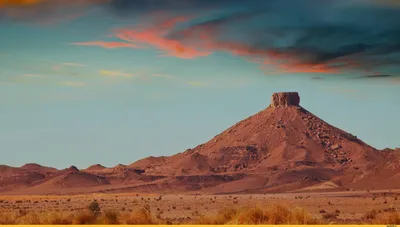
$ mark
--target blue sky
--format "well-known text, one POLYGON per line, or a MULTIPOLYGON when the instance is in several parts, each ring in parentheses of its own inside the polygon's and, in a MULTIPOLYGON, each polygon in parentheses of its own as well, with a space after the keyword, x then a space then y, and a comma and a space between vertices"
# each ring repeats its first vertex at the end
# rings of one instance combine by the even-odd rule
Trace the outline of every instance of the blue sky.
MULTIPOLYGON (((123 1, 82 1, 78 4, 70 1, 57 0, 58 7, 45 0, 27 6, 11 1, 0 1, 0 123, 0 137, 2 164, 17 166, 30 162, 62 168, 74 165, 83 168, 96 163, 113 166, 119 163, 128 164, 147 156, 171 155, 203 143, 233 124, 267 107, 272 93, 282 91, 299 91, 301 98, 301 105, 329 123, 356 135, 369 144, 378 148, 400 147, 399 122, 396 113, 400 113, 400 77, 398 65, 400 49, 399 30, 395 18, 400 19, 400 7, 395 1, 337 1, 328 7, 312 0, 302 0, 303 4, 294 11, 287 5, 270 0, 264 1, 250 0, 244 8, 239 1, 193 1, 181 6, 178 0, 166 0, 164 5, 154 5, 145 0, 123 1), (352 17, 342 17, 347 12, 353 12, 352 17), (304 23, 297 23, 297 18, 302 18, 304 23), (366 22, 373 15, 376 20, 366 22), (317 13, 323 9, 325 14, 317 13)), ((295 5, 296 1, 285 1, 295 5)))

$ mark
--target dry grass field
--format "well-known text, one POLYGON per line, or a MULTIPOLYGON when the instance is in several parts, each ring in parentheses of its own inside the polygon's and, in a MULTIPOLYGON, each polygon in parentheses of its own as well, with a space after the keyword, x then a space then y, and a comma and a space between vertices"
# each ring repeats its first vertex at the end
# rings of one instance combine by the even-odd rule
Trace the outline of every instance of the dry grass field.
POLYGON ((293 194, 219 195, 182 195, 138 194, 134 193, 126 194, 98 194, 59 196, 0 196, 0 224, 320 224, 328 224, 332 223, 349 224, 367 223, 378 224, 400 224, 400 193, 388 192, 375 193, 369 192, 331 194, 327 193, 293 194))

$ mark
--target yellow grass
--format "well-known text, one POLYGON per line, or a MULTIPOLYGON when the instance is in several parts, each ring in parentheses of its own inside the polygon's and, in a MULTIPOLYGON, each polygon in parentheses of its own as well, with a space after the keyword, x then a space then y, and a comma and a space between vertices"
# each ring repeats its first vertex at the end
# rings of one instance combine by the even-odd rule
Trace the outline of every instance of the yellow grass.
POLYGON ((392 225, 400 225, 400 212, 386 212, 388 213, 383 213, 376 215, 375 219, 372 220, 373 224, 377 224, 392 225))
POLYGON ((210 217, 203 217, 193 223, 197 224, 248 224, 252 225, 261 224, 318 224, 322 222, 317 219, 313 218, 309 213, 304 210, 299 208, 291 209, 285 206, 281 205, 275 205, 270 208, 265 209, 258 206, 253 208, 237 210, 233 209, 226 209, 219 212, 216 216, 210 217))
POLYGON ((18 224, 22 225, 37 224, 58 224, 63 225, 74 224, 78 225, 93 224, 104 224, 108 225, 115 224, 158 224, 157 220, 153 217, 149 210, 145 208, 143 208, 136 211, 125 213, 119 213, 111 211, 105 211, 98 215, 88 210, 70 213, 56 212, 47 213, 45 212, 29 212, 25 214, 24 213, 10 212, 0 212, 0 224, 18 224))
MULTIPOLYGON (((17 224, 21 225, 42 224, 56 224, 60 225, 77 224, 81 225, 90 224, 104 224, 108 225, 117 224, 129 225, 144 224, 164 224, 169 222, 169 220, 161 220, 159 216, 156 219, 151 212, 148 204, 143 207, 129 212, 117 212, 110 210, 103 210, 99 212, 94 212, 89 209, 71 212, 37 212, 31 211, 29 212, 21 210, 18 212, 0 211, 0 224, 17 224)), ((313 217, 310 213, 300 208, 290 208, 283 205, 279 204, 266 207, 256 206, 248 208, 235 209, 231 208, 223 209, 214 215, 203 216, 194 220, 190 224, 216 225, 231 224, 240 224, 255 225, 259 224, 270 225, 285 225, 289 224, 300 225, 305 224, 309 225, 316 224, 324 224, 324 220, 313 217)), ((400 224, 400 212, 396 211, 379 213, 374 211, 365 214, 363 219, 368 223, 385 225, 391 224, 396 225, 400 224)))

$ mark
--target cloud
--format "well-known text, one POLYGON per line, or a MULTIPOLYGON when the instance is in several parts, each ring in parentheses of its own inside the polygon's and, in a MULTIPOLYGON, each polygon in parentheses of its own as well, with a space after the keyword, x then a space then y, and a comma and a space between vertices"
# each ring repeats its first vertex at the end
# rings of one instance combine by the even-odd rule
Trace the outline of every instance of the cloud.
POLYGON ((162 56, 172 56, 185 59, 189 59, 204 56, 208 56, 212 52, 202 51, 198 50, 177 40, 167 38, 167 33, 179 23, 187 21, 188 19, 184 17, 175 17, 157 24, 153 24, 148 27, 135 29, 125 28, 115 30, 115 37, 122 41, 126 41, 130 43, 122 42, 104 42, 100 41, 90 42, 73 43, 76 45, 99 46, 105 48, 137 48, 145 46, 149 47, 153 47, 163 52, 162 56))
POLYGON ((174 17, 160 23, 153 24, 148 27, 135 29, 135 28, 132 29, 128 28, 118 29, 114 32, 116 37, 122 40, 128 40, 135 43, 138 43, 156 48, 163 52, 162 56, 172 56, 185 59, 189 59, 198 57, 207 56, 212 53, 208 51, 201 51, 193 47, 178 40, 168 38, 169 32, 173 29, 180 23, 188 21, 188 18, 179 16, 180 17, 174 17))
POLYGON ((0 20, 13 20, 23 22, 34 23, 44 25, 54 24, 71 20, 78 18, 86 14, 88 10, 94 6, 108 2, 109 0, 36 0, 0 0, 0 20))
POLYGON ((43 0, 0 0, 0 8, 9 7, 14 7, 25 6, 36 5, 45 1, 43 0))
POLYGON ((13 16, 25 20, 38 17, 55 18, 70 12, 85 12, 95 6, 104 9, 120 18, 134 21, 136 25, 116 29, 113 36, 120 40, 116 42, 99 41, 78 43, 75 45, 89 45, 107 48, 136 48, 141 47, 154 48, 160 51, 162 56, 168 56, 189 59, 208 56, 217 52, 225 52, 248 59, 261 65, 264 71, 283 73, 320 73, 333 74, 354 71, 365 73, 379 72, 384 74, 399 70, 400 58, 400 8, 397 0, 338 0, 332 1, 310 0, 246 0, 244 5, 243 0, 75 0, 44 0, 39 2, 33 1, 17 1, 11 4, 3 1, 0 15, 13 16))
POLYGON ((23 74, 22 76, 26 77, 37 78, 46 78, 46 76, 35 74, 23 74))
POLYGON ((80 67, 86 67, 88 66, 83 64, 71 62, 65 62, 61 64, 65 66, 80 67))
POLYGON ((141 48, 137 45, 132 43, 120 42, 114 42, 96 41, 91 41, 87 42, 80 42, 72 43, 72 45, 81 46, 97 46, 108 49, 125 48, 141 48))
POLYGON ((117 71, 101 70, 100 69, 99 73, 106 76, 113 77, 123 77, 128 78, 133 77, 133 74, 126 73, 117 71))

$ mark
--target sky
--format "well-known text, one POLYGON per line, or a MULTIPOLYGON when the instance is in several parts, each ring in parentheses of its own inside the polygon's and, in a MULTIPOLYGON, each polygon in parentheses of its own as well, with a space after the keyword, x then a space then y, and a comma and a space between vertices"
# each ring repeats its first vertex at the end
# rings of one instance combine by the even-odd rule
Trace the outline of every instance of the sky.
POLYGON ((378 149, 400 147, 399 121, 400 97, 400 5, 397 0, 338 0, 332 1, 310 0, 0 0, 0 145, 1 165, 20 166, 26 163, 37 163, 58 168, 65 168, 72 165, 82 168, 98 163, 111 167, 120 164, 128 164, 148 156, 165 156, 177 153, 204 143, 233 124, 266 108, 273 92, 299 91, 302 106, 329 123, 349 132, 378 149))

